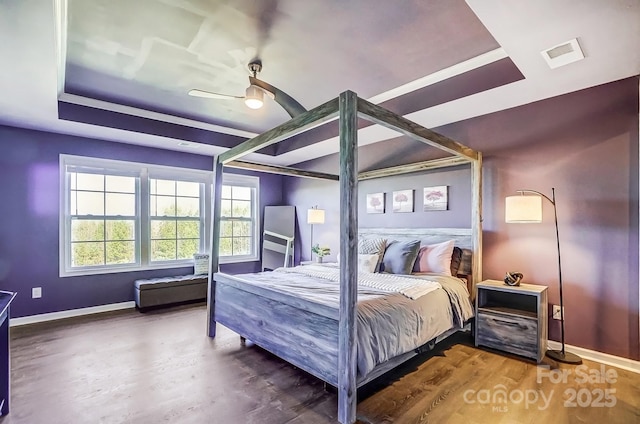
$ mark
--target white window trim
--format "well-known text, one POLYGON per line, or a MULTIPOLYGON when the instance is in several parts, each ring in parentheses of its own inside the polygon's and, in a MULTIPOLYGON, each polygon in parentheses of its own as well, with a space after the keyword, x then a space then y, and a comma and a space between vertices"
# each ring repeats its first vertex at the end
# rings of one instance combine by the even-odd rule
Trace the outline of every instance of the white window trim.
POLYGON ((235 256, 219 256, 219 263, 222 264, 232 263, 251 262, 259 261, 260 259, 259 247, 260 243, 260 196, 260 181, 259 177, 236 174, 223 173, 222 185, 231 185, 249 187, 253 188, 255 193, 255 198, 253 204, 253 208, 252 213, 255 220, 255 224, 253 227, 253 251, 251 255, 235 256))
POLYGON ((149 231, 149 204, 148 177, 167 179, 185 180, 204 183, 201 194, 202 225, 200 231, 200 252, 209 251, 210 241, 211 208, 212 202, 211 190, 214 172, 150 164, 61 154, 59 158, 59 253, 59 277, 106 274, 144 270, 177 268, 193 266, 193 259, 161 262, 150 262, 148 249, 149 231), (70 254, 67 236, 69 230, 68 209, 67 211, 69 188, 66 179, 66 166, 105 168, 131 173, 136 173, 141 179, 139 186, 139 196, 136 200, 137 225, 138 231, 136 245, 136 264, 112 265, 107 267, 72 269, 66 265, 70 254))

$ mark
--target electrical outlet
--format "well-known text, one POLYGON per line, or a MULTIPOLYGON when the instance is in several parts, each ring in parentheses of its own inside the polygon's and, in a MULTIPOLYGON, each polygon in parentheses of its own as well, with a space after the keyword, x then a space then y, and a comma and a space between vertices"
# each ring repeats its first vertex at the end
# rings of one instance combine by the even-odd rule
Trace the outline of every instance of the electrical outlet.
POLYGON ((43 297, 42 296, 42 288, 40 287, 36 287, 32 288, 32 298, 34 299, 43 297))
MULTIPOLYGON (((553 307, 553 313, 552 315, 553 319, 560 320, 561 320, 561 309, 559 305, 552 305, 553 307)), ((563 313, 565 312, 563 311, 562 311, 563 313)))

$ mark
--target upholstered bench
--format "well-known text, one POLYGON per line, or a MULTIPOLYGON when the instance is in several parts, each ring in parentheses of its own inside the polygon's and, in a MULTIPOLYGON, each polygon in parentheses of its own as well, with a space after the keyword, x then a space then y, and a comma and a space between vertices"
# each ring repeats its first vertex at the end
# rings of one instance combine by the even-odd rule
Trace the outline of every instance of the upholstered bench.
POLYGON ((181 302, 206 299, 208 288, 208 275, 185 275, 150 279, 139 279, 134 282, 135 288, 135 300, 137 308, 144 308, 181 302))

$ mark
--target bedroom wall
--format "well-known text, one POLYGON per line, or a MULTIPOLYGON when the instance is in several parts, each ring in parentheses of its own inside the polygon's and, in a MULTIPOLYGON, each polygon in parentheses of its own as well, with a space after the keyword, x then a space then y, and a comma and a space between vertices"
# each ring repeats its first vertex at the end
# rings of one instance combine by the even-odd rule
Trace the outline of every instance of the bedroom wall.
MULTIPOLYGON (((439 132, 483 152, 484 278, 502 279, 506 270, 517 270, 524 273, 526 282, 549 285, 549 303, 558 304, 557 261, 552 208, 545 204, 543 225, 504 224, 504 198, 519 189, 534 189, 550 195, 552 186, 556 189, 565 296, 566 326, 566 343, 633 359, 640 360, 639 318, 638 179, 638 78, 634 77, 585 90, 437 128, 439 132)), ((314 240, 326 239, 337 247, 339 222, 337 184, 286 178, 284 184, 285 200, 305 212, 308 205, 316 204, 327 209, 327 224, 315 227, 314 240)), ((370 154, 377 153, 372 146, 364 147, 360 156, 361 169, 376 168, 396 164, 401 157, 404 163, 425 160, 424 153, 395 140, 373 145, 380 157, 392 158, 373 165, 370 154)), ((435 173, 425 173, 370 181, 373 187, 359 186, 360 199, 370 187, 383 192, 412 183, 416 188, 435 180, 435 173)), ((387 213, 375 218, 381 227, 432 225, 424 211, 411 214, 387 213)), ((464 225, 463 219, 469 212, 455 209, 446 217, 452 219, 450 226, 464 225)), ((337 161, 336 155, 304 165, 317 170, 337 161)), ((560 340, 559 321, 550 319, 550 339, 560 340)), ((454 177, 450 185, 452 193, 463 192, 454 177)), ((360 227, 373 220, 360 210, 360 227)), ((441 182, 449 177, 442 172, 441 182)), ((301 241, 309 243, 303 233, 301 241)), ((302 247, 304 257, 308 244, 302 247)))
MULTIPOLYGON (((211 169, 213 161, 211 157, 116 143, 92 139, 0 126, 0 267, 0 289, 19 292, 12 306, 12 316, 17 317, 129 301, 133 301, 133 283, 134 279, 193 273, 193 267, 60 278, 58 270, 59 180, 59 154, 69 154, 207 170, 211 169), (31 287, 42 287, 43 298, 31 299, 31 287)), ((282 204, 282 176, 260 174, 261 182, 261 212, 265 206, 282 204)), ((259 261, 224 265, 225 272, 253 272, 260 269, 259 261)))

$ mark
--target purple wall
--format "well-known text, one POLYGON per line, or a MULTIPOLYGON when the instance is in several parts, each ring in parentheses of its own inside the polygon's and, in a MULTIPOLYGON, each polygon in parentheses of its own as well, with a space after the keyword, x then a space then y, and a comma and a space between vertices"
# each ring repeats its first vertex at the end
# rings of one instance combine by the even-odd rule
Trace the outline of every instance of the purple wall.
MULTIPOLYGON (((638 225, 638 78, 635 77, 449 125, 435 130, 483 153, 484 278, 502 279, 506 270, 518 270, 524 273, 526 282, 549 285, 549 303, 558 304, 557 265, 552 209, 546 204, 544 223, 540 225, 504 224, 504 198, 519 189, 534 189, 550 195, 552 186, 556 188, 563 267, 566 320, 566 343, 633 359, 640 360, 639 320, 638 225)), ((451 210, 439 216, 435 213, 387 214, 373 217, 362 213, 363 194, 372 190, 388 192, 400 188, 420 188, 427 184, 448 184, 452 196, 470 189, 461 170, 455 169, 452 175, 428 173, 369 181, 359 186, 360 226, 410 227, 415 225, 462 226, 469 223, 467 205, 452 199, 451 210)), ((314 239, 337 247, 339 225, 337 184, 307 180, 286 178, 284 185, 285 199, 288 204, 298 206, 303 258, 308 256, 309 231, 303 215, 308 207, 316 204, 327 210, 327 224, 315 227, 314 239)), ((392 160, 371 161, 371 145, 359 151, 361 169, 372 169, 396 164, 401 158, 404 163, 425 160, 425 152, 411 149, 405 141, 393 140, 373 145, 392 160)), ((335 172, 337 160, 335 156, 304 165, 315 169, 335 172)), ((559 321, 550 319, 550 338, 559 340, 559 321)))
MULTIPOLYGON (((78 137, 0 126, 0 217, 0 289, 19 292, 12 306, 12 316, 17 317, 129 301, 133 301, 133 280, 193 272, 193 267, 60 278, 58 267, 59 185, 59 154, 70 154, 199 169, 211 169, 213 161, 210 157, 122 144, 78 137), (31 299, 31 287, 42 287, 43 297, 39 299, 31 299)), ((281 204, 281 176, 261 175, 261 205, 281 204)), ((259 269, 258 261, 240 264, 229 264, 224 269, 229 272, 251 272, 259 269)))

